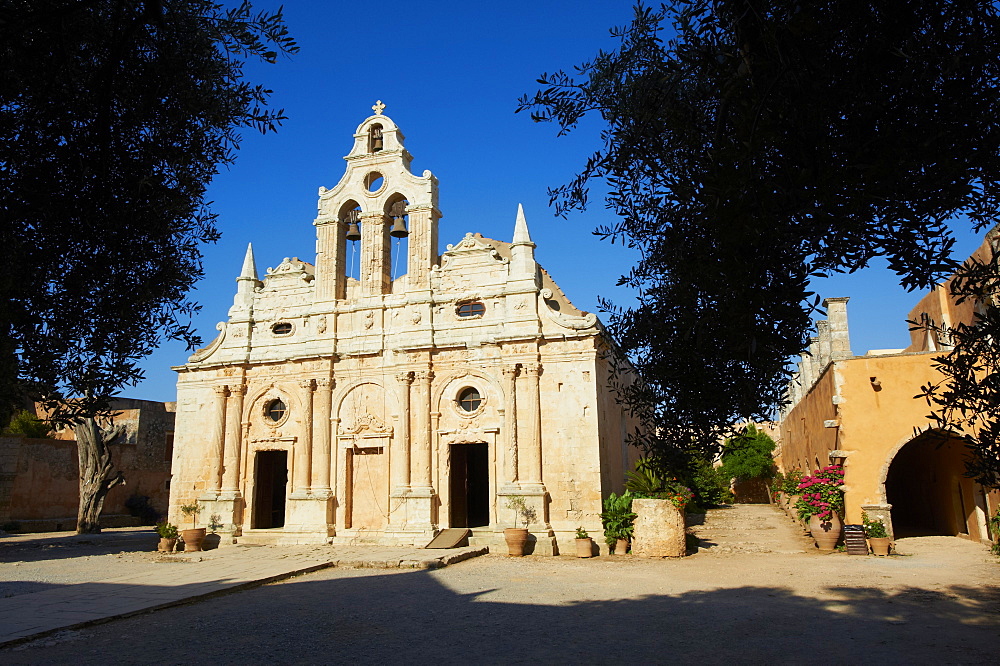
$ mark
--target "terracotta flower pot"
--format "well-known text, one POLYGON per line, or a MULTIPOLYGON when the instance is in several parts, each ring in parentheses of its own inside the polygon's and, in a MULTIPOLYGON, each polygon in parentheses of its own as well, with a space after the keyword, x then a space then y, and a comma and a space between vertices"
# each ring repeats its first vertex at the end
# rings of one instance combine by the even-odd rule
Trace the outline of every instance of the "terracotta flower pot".
POLYGON ((528 530, 525 528, 506 528, 504 531, 504 537, 508 547, 508 552, 509 556, 520 557, 524 555, 524 549, 528 536, 528 530))
POLYGON ((576 553, 578 558, 588 558, 592 556, 592 539, 588 537, 589 538, 579 538, 575 539, 576 545, 576 553))
POLYGON ((177 539, 175 538, 161 538, 158 545, 158 551, 163 552, 172 553, 175 547, 177 539))
POLYGON ((786 507, 786 511, 793 520, 798 521, 797 509, 796 506, 797 502, 801 499, 801 495, 790 495, 786 507))
POLYGON ((884 537, 880 538, 869 538, 868 543, 871 548, 873 554, 877 556, 888 556, 890 551, 891 539, 888 537, 884 537))
POLYGON ((617 539, 613 552, 614 555, 626 555, 628 550, 629 545, 629 541, 626 539, 617 539))
POLYGON ((810 517, 809 522, 810 531, 820 551, 825 552, 832 552, 836 547, 837 543, 840 539, 842 528, 842 521, 837 513, 833 511, 831 519, 821 520, 817 514, 810 517))
POLYGON ((185 552, 196 552, 202 550, 202 543, 206 535, 206 528, 195 528, 191 529, 182 530, 182 536, 185 546, 184 548, 185 552))

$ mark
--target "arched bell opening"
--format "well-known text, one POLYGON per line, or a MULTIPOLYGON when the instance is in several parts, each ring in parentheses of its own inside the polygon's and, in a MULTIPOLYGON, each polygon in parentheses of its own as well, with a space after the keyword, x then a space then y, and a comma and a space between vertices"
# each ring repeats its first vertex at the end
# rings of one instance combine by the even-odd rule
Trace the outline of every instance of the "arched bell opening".
POLYGON ((368 146, 368 153, 376 153, 384 150, 383 125, 376 123, 369 127, 368 146))
POLYGON ((894 537, 921 536, 970 536, 977 539, 986 538, 986 515, 981 507, 983 494, 981 486, 965 476, 966 448, 962 440, 950 433, 939 431, 928 431, 918 436, 903 446, 891 460, 885 482, 886 501, 892 506, 891 513, 894 537))
POLYGON ((339 219, 346 242, 346 255, 343 263, 345 276, 360 281, 361 208, 357 202, 351 200, 344 203, 340 210, 339 219))
POLYGON ((387 221, 387 232, 390 238, 390 279, 394 281, 408 273, 408 263, 409 249, 408 245, 409 229, 409 216, 407 210, 409 202, 403 195, 397 193, 388 198, 384 211, 387 221))

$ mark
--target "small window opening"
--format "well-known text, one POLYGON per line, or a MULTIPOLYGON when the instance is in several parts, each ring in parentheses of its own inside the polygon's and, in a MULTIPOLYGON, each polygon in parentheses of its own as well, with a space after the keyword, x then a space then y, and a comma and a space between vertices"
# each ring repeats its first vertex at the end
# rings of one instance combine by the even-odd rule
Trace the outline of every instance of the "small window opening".
POLYGON ((273 325, 272 328, 272 333, 277 336, 283 336, 291 334, 292 330, 292 324, 287 322, 281 322, 273 325))
POLYGON ((286 406, 281 399, 275 399, 268 403, 265 409, 265 416, 271 421, 277 423, 282 419, 286 412, 286 406))
POLYGON ((467 412, 473 412, 479 409, 482 403, 482 398, 477 388, 471 387, 467 387, 461 391, 458 401, 460 407, 467 412))
POLYGON ((457 309, 457 315, 464 318, 471 317, 478 317, 484 315, 486 310, 485 305, 479 301, 474 301, 460 304, 457 309))
POLYGON ((381 124, 373 124, 369 130, 369 152, 372 153, 382 151, 384 147, 383 136, 383 128, 381 124))

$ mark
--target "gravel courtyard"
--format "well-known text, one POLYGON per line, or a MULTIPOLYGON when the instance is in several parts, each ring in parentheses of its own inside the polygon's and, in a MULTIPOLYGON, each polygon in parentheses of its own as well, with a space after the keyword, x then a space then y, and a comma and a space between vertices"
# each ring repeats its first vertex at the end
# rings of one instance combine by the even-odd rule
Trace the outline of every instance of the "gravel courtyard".
POLYGON ((58 634, 0 650, 0 662, 12 664, 166 663, 209 664, 262 663, 602 663, 792 663, 998 663, 1000 659, 1000 563, 983 546, 956 538, 934 537, 900 540, 898 557, 882 558, 817 554, 781 514, 767 505, 713 511, 698 530, 704 548, 683 560, 651 561, 625 556, 594 559, 486 556, 434 571, 330 569, 246 591, 58 634))

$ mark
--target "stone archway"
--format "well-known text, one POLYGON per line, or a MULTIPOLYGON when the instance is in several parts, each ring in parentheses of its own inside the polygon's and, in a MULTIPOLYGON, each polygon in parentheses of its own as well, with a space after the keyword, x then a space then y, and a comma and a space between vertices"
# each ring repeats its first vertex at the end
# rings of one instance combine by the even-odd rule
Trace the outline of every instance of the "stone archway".
POLYGON ((898 449, 889 464, 884 483, 886 500, 891 506, 892 525, 894 537, 942 535, 947 536, 968 535, 974 530, 978 536, 978 528, 970 529, 969 521, 975 521, 974 493, 976 489, 973 481, 965 477, 965 448, 961 440, 952 434, 939 431, 927 431, 915 437, 898 449))

